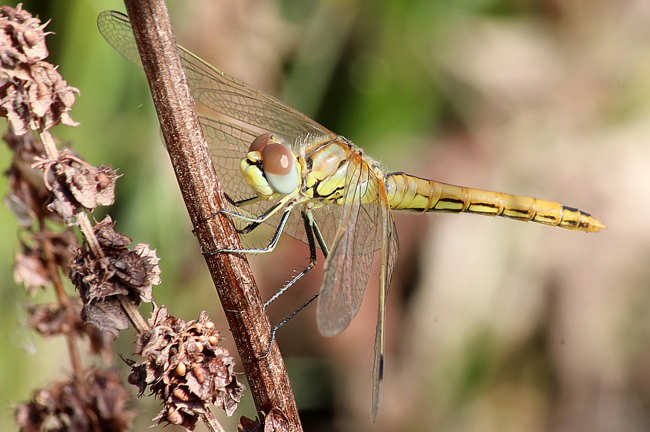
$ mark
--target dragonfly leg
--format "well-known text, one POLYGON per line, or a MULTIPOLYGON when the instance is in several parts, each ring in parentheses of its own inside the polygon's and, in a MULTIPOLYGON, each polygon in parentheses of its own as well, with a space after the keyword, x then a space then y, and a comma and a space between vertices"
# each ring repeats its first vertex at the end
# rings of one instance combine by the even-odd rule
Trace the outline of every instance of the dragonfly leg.
POLYGON ((308 215, 310 224, 317 241, 325 258, 327 258, 329 254, 329 251, 326 243, 318 226, 314 220, 311 213, 308 215))
MULTIPOLYGON (((220 253, 247 253, 251 254, 260 253, 267 253, 273 251, 283 231, 289 216, 295 204, 293 203, 287 206, 275 232, 272 239, 266 247, 257 249, 230 249, 226 248, 211 252, 202 252, 203 255, 214 255, 220 253)), ((267 219, 270 215, 266 215, 267 219)))
POLYGON ((271 335, 269 342, 269 345, 266 351, 262 356, 258 357, 259 360, 266 358, 269 354, 271 350, 277 331, 281 327, 294 317, 313 302, 319 297, 319 292, 299 308, 295 310, 279 323, 272 328, 271 335))
POLYGON ((239 207, 241 207, 255 203, 260 201, 262 199, 258 196, 255 196, 250 198, 244 199, 237 201, 233 200, 229 195, 225 194, 224 195, 225 197, 228 202, 234 206, 239 207))
MULTIPOLYGON (((256 217, 252 217, 235 212, 226 209, 222 209, 218 212, 209 216, 206 220, 214 217, 220 214, 224 214, 242 220, 249 222, 245 227, 236 229, 239 234, 246 234, 250 233, 289 202, 292 196, 288 196, 274 204, 271 208, 261 215, 256 217)), ((258 197, 255 197, 236 202, 232 201, 229 197, 228 199, 231 204, 236 205, 243 203, 249 204, 258 201, 258 197)))
MULTIPOLYGON (((310 249, 310 261, 308 266, 265 303, 263 307, 266 307, 293 285, 308 272, 315 267, 317 260, 317 252, 314 237, 315 232, 316 238, 322 250, 325 257, 329 254, 324 240, 320 231, 311 214, 307 214, 303 211, 301 212, 310 249)), ((300 307, 292 312, 279 323, 273 327, 268 348, 264 355, 258 359, 265 359, 269 354, 277 332, 279 328, 285 324, 312 303, 319 297, 320 293, 318 293, 300 307)))
POLYGON ((286 200, 279 201, 268 210, 260 216, 254 217, 249 216, 225 209, 221 209, 221 210, 207 217, 206 220, 215 217, 220 214, 224 214, 233 217, 250 222, 259 224, 263 222, 271 216, 280 208, 286 204, 286 200))
MULTIPOLYGON (((265 308, 285 292, 307 273, 315 267, 317 260, 317 252, 313 232, 317 232, 317 237, 320 237, 319 242, 323 248, 324 242, 320 233, 311 214, 307 215, 303 210, 301 213, 303 220, 306 234, 310 251, 309 265, 285 285, 264 304, 265 308)), ((325 247, 324 252, 325 257, 327 257, 326 249, 325 247)))

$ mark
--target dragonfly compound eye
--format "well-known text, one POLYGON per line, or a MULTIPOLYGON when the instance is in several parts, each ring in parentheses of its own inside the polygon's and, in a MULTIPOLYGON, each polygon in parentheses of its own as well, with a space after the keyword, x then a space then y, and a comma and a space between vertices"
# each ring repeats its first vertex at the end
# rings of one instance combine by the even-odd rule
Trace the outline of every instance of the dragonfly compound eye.
POLYGON ((277 192, 281 194, 288 194, 294 191, 299 185, 300 181, 297 170, 295 157, 289 148, 284 145, 277 143, 270 143, 263 148, 261 152, 263 169, 270 186, 277 192))
POLYGON ((249 152, 257 151, 261 152, 270 142, 277 142, 277 139, 270 133, 266 133, 257 137, 252 143, 249 148, 249 152))

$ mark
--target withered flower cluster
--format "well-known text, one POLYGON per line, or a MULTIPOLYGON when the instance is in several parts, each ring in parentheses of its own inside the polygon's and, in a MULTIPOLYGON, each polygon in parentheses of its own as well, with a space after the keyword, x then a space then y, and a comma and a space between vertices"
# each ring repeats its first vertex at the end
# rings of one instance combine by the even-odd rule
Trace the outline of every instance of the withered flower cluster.
POLYGON ((9 179, 10 192, 4 201, 17 217, 20 225, 20 245, 14 271, 14 280, 24 284, 29 295, 35 295, 38 288, 54 287, 58 303, 26 306, 29 317, 27 326, 45 337, 61 335, 67 339, 72 366, 71 378, 34 391, 31 401, 15 406, 15 419, 22 431, 126 431, 134 414, 125 408, 129 395, 114 371, 82 367, 76 341, 85 335, 90 341, 90 352, 101 355, 108 364, 112 359, 111 335, 84 324, 81 318, 82 306, 80 300, 67 294, 60 273, 68 273, 78 240, 72 228, 62 226, 63 221, 72 226, 73 212, 97 206, 77 190, 94 180, 96 187, 89 193, 99 195, 98 203, 112 202, 115 172, 108 168, 94 169, 67 151, 59 152, 48 129, 58 123, 77 126, 68 113, 75 99, 76 89, 68 86, 54 66, 44 61, 48 54, 45 42, 44 26, 19 5, 15 8, 0 6, 0 115, 9 119, 9 128, 4 137, 14 155, 11 166, 5 173, 9 179))
POLYGON ((42 25, 39 19, 33 17, 19 5, 15 9, 7 6, 0 7, 0 100, 0 115, 7 117, 16 135, 23 135, 29 130, 47 130, 60 122, 71 127, 78 124, 69 116, 69 111, 75 100, 75 93, 79 93, 78 89, 68 86, 53 65, 43 61, 49 54, 45 42, 46 33, 44 29, 47 23, 42 25))
POLYGON ((105 331, 109 331, 117 336, 120 331, 129 327, 129 319, 122 307, 120 297, 124 297, 136 305, 142 301, 152 302, 152 286, 160 284, 160 270, 158 266, 159 259, 153 250, 149 249, 148 245, 140 243, 133 250, 124 247, 132 242, 130 238, 115 231, 112 219, 108 216, 101 222, 96 224, 93 230, 99 246, 101 254, 86 245, 75 249, 76 253, 70 268, 70 278, 79 290, 84 304, 82 314, 84 321, 91 323, 105 331))
POLYGON ((193 429, 200 417, 208 413, 208 404, 213 404, 231 415, 236 408, 244 389, 234 373, 234 362, 227 349, 218 345, 220 335, 206 313, 202 312, 198 320, 186 322, 170 315, 164 306, 155 310, 150 321, 151 329, 141 334, 136 344, 135 353, 145 358, 143 363, 128 362, 133 370, 128 381, 139 388, 139 395, 142 395, 147 387, 163 401, 164 407, 157 419, 159 424, 163 422, 182 425, 189 429, 193 429))
POLYGON ((98 205, 106 206, 113 205, 115 196, 114 192, 116 180, 121 176, 116 174, 115 170, 108 166, 95 167, 72 155, 68 151, 64 151, 55 158, 49 159, 37 157, 34 167, 41 169, 45 172, 46 176, 51 172, 53 173, 54 181, 46 184, 47 189, 51 191, 54 200, 46 207, 61 216, 69 224, 75 224, 74 216, 82 210, 94 210, 98 205))
POLYGON ((85 377, 76 377, 67 381, 54 383, 48 387, 34 391, 31 401, 16 407, 15 418, 22 431, 59 431, 82 432, 90 431, 101 432, 126 431, 134 414, 126 410, 125 406, 130 397, 128 392, 122 385, 116 371, 91 368, 85 372, 85 377))
POLYGON ((51 258, 56 264, 66 270, 73 255, 70 247, 78 242, 74 233, 69 227, 58 232, 47 228, 45 221, 50 221, 60 225, 63 219, 46 208, 52 193, 47 189, 42 170, 33 167, 34 160, 45 152, 43 144, 31 134, 18 136, 10 130, 2 137, 14 153, 12 165, 5 173, 9 180, 10 193, 3 200, 16 216, 20 226, 24 229, 21 238, 21 249, 16 258, 14 277, 17 282, 24 284, 29 294, 34 295, 38 287, 50 287, 53 283, 46 261, 46 249, 51 258))
POLYGON ((112 358, 110 339, 133 324, 139 334, 135 353, 146 359, 140 364, 127 360, 133 371, 129 379, 143 393, 146 388, 163 400, 164 408, 156 420, 181 425, 192 430, 200 418, 214 431, 216 422, 209 409, 210 404, 224 409, 229 416, 234 412, 244 389, 234 374, 234 362, 228 351, 218 345, 220 336, 204 312, 197 321, 187 322, 169 315, 165 307, 156 308, 148 324, 135 307, 142 302, 153 302, 153 285, 160 284, 159 257, 146 244, 138 244, 129 250, 132 239, 116 231, 110 215, 93 226, 87 213, 100 205, 113 205, 117 173, 108 166, 93 167, 69 150, 59 151, 49 131, 57 123, 76 126, 69 113, 78 89, 68 86, 52 65, 42 60, 48 56, 43 25, 19 6, 15 8, 0 6, 0 115, 8 118, 10 126, 5 138, 15 155, 7 173, 11 190, 5 201, 17 216, 21 227, 21 242, 14 272, 15 280, 24 284, 30 294, 35 294, 38 287, 54 287, 59 303, 28 306, 28 326, 44 336, 63 335, 67 339, 73 371, 70 379, 34 391, 31 402, 15 406, 15 418, 22 431, 123 432, 129 427, 133 414, 125 409, 128 394, 113 371, 82 368, 76 340, 81 336, 89 337, 91 352, 102 355, 108 364, 112 358), (78 298, 67 294, 59 273, 67 274, 80 293, 78 298), (81 246, 70 227, 78 227, 83 237, 81 246))

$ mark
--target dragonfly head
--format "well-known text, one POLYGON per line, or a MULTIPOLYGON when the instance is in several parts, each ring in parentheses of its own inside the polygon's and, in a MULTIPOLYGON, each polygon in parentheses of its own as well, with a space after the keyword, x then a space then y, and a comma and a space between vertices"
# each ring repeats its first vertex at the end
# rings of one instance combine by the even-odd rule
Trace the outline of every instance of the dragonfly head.
POLYGON ((266 133, 257 137, 252 143, 246 156, 240 163, 240 168, 245 180, 261 198, 271 198, 275 193, 285 195, 295 191, 300 185, 300 176, 296 158, 289 148, 285 145, 274 135, 270 133, 266 133))

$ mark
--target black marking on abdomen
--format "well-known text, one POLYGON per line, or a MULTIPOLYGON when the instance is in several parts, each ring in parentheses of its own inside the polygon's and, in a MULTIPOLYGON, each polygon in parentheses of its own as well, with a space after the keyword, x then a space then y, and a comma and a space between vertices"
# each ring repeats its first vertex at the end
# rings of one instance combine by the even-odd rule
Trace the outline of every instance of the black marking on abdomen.
MULTIPOLYGON (((520 214, 528 216, 532 213, 531 212, 530 210, 514 208, 508 208, 506 209, 508 213, 512 213, 511 212, 520 214)), ((533 216, 536 213, 532 212, 533 216)))
POLYGON ((470 203, 470 207, 474 205, 484 207, 497 209, 500 207, 495 204, 491 203, 486 203, 478 201, 479 202, 474 202, 470 203))
POLYGON ((460 199, 452 198, 447 197, 449 198, 441 198, 436 204, 443 202, 447 203, 451 203, 464 204, 464 200, 460 199))

